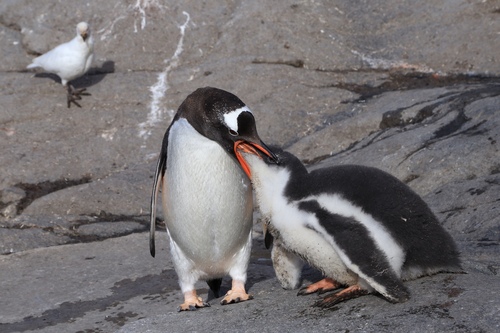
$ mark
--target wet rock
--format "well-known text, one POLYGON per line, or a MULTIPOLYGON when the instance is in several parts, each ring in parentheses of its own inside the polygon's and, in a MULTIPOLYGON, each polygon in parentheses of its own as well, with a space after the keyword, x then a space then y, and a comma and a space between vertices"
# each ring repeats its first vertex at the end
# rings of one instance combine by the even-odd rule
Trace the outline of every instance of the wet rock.
POLYGON ((462 240, 473 241, 474 240, 487 243, 500 243, 500 173, 493 174, 468 180, 457 181, 443 186, 430 193, 426 198, 443 223, 449 230, 453 230, 455 239, 462 240))
POLYGON ((24 210, 24 214, 29 215, 42 215, 47 213, 57 215, 81 215, 94 216, 99 215, 103 212, 110 215, 135 216, 146 215, 148 211, 150 194, 152 185, 152 177, 154 173, 154 164, 145 164, 114 173, 103 179, 98 178, 92 181, 76 182, 74 186, 70 186, 60 190, 52 192, 34 201, 24 210))
POLYGON ((54 234, 50 229, 43 230, 45 229, 34 228, 19 226, 19 228, 8 228, 4 226, 0 230, 0 237, 2 240, 0 244, 0 255, 5 255, 25 251, 30 249, 47 247, 70 243, 72 239, 68 236, 54 234))
MULTIPOLYGON (((500 135, 496 113, 496 105, 500 100, 498 84, 479 86, 459 86, 439 91, 441 98, 429 103, 434 97, 435 91, 414 91, 391 93, 381 96, 376 100, 365 103, 363 108, 369 108, 373 117, 371 131, 365 129, 363 138, 345 149, 313 158, 312 162, 322 161, 312 168, 335 164, 361 164, 377 166, 394 174, 399 178, 407 181, 409 185, 422 195, 432 192, 437 186, 459 180, 486 176, 498 169, 498 163, 494 157, 498 154, 498 147, 496 143, 500 135), (412 104, 402 109, 426 108, 431 115, 419 122, 412 122, 407 125, 381 128, 377 125, 383 121, 388 108, 385 102, 394 103, 400 100, 412 100, 412 104)), ((316 146, 316 150, 329 148, 329 142, 336 141, 337 132, 324 130, 330 136, 328 140, 320 137, 314 142, 322 142, 316 146)), ((364 130, 356 125, 356 118, 344 121, 345 128, 352 128, 354 132, 364 130)), ((300 156, 302 151, 310 152, 309 146, 300 147, 300 142, 290 148, 300 156)))
POLYGON ((113 237, 129 234, 135 232, 145 231, 145 225, 141 224, 137 222, 127 221, 118 221, 116 222, 98 222, 89 224, 81 225, 78 229, 78 233, 80 237, 94 237, 97 239, 113 237))

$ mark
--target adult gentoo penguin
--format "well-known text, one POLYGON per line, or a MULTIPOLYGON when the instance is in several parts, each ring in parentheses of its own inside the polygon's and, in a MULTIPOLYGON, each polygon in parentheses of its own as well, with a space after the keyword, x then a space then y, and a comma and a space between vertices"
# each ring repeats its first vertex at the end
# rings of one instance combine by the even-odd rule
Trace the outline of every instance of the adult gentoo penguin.
POLYGON ((163 209, 167 230, 170 240, 170 247, 174 265, 184 297, 184 303, 179 306, 178 311, 191 310, 210 305, 197 296, 194 285, 199 280, 206 280, 217 298, 223 276, 229 274, 232 279, 232 287, 222 300, 221 305, 249 300, 253 297, 245 291, 246 273, 249 260, 252 240, 251 234, 253 205, 251 184, 235 158, 234 141, 243 140, 272 156, 258 135, 253 113, 238 97, 230 93, 216 88, 206 87, 197 90, 188 96, 180 106, 172 122, 165 133, 155 175, 151 204, 150 252, 154 258, 155 252, 154 236, 156 204, 158 191, 162 187, 163 209))
POLYGON ((262 215, 269 223, 268 230, 274 238, 272 257, 277 277, 285 288, 299 288, 302 265, 304 260, 324 273, 325 279, 300 289, 300 295, 346 288, 341 291, 330 294, 314 305, 328 307, 348 299, 376 291, 392 302, 405 302, 409 297, 409 292, 402 281, 440 272, 461 272, 459 257, 454 241, 442 227, 425 202, 406 185, 388 173, 375 168, 357 165, 344 165, 329 167, 308 172, 298 158, 288 152, 273 149, 278 159, 278 163, 260 155, 252 146, 240 141, 234 145, 237 157, 243 168, 251 178, 262 215))

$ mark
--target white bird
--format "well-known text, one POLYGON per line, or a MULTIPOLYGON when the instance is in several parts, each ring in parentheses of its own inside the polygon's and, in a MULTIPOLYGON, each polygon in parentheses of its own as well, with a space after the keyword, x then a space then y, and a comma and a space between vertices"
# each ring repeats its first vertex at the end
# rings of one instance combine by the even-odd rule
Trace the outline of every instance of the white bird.
POLYGON ((91 95, 85 92, 86 89, 75 89, 69 82, 85 74, 89 69, 93 59, 93 40, 89 25, 85 22, 80 22, 76 27, 76 37, 70 41, 59 45, 46 53, 34 59, 32 63, 26 67, 29 69, 39 67, 45 71, 59 76, 62 84, 67 90, 67 104, 69 108, 72 101, 77 107, 82 107, 75 101, 81 99, 80 95, 91 95))

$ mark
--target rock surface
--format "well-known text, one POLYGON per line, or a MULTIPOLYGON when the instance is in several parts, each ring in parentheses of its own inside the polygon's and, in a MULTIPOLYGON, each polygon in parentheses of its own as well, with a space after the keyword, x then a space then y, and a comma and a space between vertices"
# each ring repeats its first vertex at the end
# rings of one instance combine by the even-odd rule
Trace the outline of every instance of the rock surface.
MULTIPOLYGON (((497 42, 500 28, 500 4, 494 1, 458 1, 448 3, 384 1, 283 1, 271 4, 266 1, 204 1, 119 0, 105 1, 0 1, 0 170, 0 332, 138 332, 223 331, 274 332, 278 331, 489 332, 500 331, 500 152, 500 49, 497 42), (149 258, 147 234, 149 197, 154 167, 164 132, 181 101, 196 88, 209 85, 232 91, 254 111, 260 135, 268 144, 277 144, 296 154, 312 168, 336 164, 358 163, 379 167, 397 176, 422 195, 457 242, 468 274, 443 274, 408 282, 413 297, 405 304, 391 304, 376 296, 361 297, 326 311, 310 307, 316 296, 296 297, 295 292, 282 290, 274 275, 257 221, 248 286, 255 300, 226 307, 211 299, 212 307, 191 313, 175 313, 181 296, 168 252, 165 233, 160 233, 157 259, 149 258), (86 87, 91 94, 81 101, 82 108, 66 108, 64 91, 57 78, 24 70, 34 57, 73 37, 75 24, 84 19, 92 25, 97 55, 91 72, 74 82, 76 87, 86 87)), ((319 278, 317 271, 305 270, 306 282, 319 278)), ((203 297, 207 297, 206 285, 200 282, 203 297)))

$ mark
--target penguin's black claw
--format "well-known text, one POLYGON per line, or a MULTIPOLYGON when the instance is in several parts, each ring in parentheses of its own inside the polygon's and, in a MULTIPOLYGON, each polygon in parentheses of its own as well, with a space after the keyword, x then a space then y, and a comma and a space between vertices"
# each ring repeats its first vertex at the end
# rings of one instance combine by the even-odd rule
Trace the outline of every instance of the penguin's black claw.
POLYGON ((207 302, 203 302, 200 304, 183 304, 177 307, 177 312, 188 311, 195 311, 200 308, 208 307, 212 306, 207 302))
POLYGON ((297 296, 300 296, 309 295, 313 293, 317 293, 319 295, 324 294, 332 290, 334 290, 338 288, 332 289, 326 289, 320 288, 313 291, 309 291, 308 286, 306 286, 298 290, 297 296))
POLYGON ((228 299, 230 300, 223 298, 225 299, 221 300, 220 304, 223 305, 231 304, 240 302, 240 298, 238 297, 234 299, 228 299))
POLYGON ((201 297, 196 296, 196 291, 192 290, 189 294, 188 292, 185 296, 184 304, 183 302, 177 309, 178 312, 185 311, 194 311, 200 308, 206 307, 210 307, 210 305, 208 302, 204 302, 201 297))
POLYGON ((311 293, 309 292, 308 291, 308 286, 303 286, 305 287, 300 288, 298 292, 297 291, 297 296, 309 295, 311 293))
POLYGON ((314 293, 323 294, 327 292, 335 290, 341 287, 343 285, 338 282, 330 278, 325 278, 315 283, 303 287, 299 290, 297 294, 298 296, 307 295, 314 293))
POLYGON ((321 300, 314 303, 313 306, 325 308, 330 308, 337 304, 345 301, 351 299, 361 296, 369 294, 367 290, 362 289, 359 285, 353 285, 339 292, 331 294, 325 297, 321 300))
POLYGON ((181 307, 183 306, 178 306, 177 308, 177 312, 188 311, 196 311, 199 307, 194 305, 190 305, 186 308, 181 307))
POLYGON ((237 303, 249 300, 251 300, 254 298, 253 295, 241 292, 235 292, 231 293, 231 289, 226 295, 220 302, 221 305, 224 305, 237 303))

